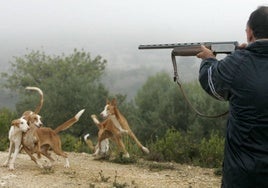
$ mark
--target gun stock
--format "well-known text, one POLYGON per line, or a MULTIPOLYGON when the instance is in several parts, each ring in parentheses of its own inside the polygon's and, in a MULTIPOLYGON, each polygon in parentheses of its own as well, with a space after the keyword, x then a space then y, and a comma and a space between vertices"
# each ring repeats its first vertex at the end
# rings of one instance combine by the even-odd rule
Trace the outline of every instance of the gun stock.
POLYGON ((145 45, 141 45, 137 48, 140 49, 169 49, 173 48, 173 52, 172 53, 176 56, 196 56, 201 50, 201 45, 203 45, 212 50, 215 55, 218 54, 228 54, 232 52, 237 49, 238 45, 238 42, 236 41, 230 41, 226 42, 207 42, 187 43, 183 43, 163 44, 157 44, 145 45))

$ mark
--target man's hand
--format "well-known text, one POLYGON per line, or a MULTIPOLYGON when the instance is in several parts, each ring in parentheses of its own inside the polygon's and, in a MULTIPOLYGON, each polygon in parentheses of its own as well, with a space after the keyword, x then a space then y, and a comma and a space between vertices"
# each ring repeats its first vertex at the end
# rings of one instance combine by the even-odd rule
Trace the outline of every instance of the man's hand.
POLYGON ((197 57, 203 59, 212 58, 216 58, 216 57, 211 50, 207 48, 203 45, 201 45, 201 52, 196 55, 197 57))
POLYGON ((246 48, 248 44, 247 43, 243 43, 239 45, 238 48, 238 49, 242 49, 246 48))

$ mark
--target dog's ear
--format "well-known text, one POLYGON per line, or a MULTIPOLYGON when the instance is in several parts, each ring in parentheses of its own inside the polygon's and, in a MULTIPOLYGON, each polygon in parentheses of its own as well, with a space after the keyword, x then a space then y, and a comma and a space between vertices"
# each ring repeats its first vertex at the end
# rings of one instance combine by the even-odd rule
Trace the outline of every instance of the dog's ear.
POLYGON ((110 102, 108 98, 106 98, 106 104, 110 104, 110 102))
POLYGON ((115 98, 114 97, 111 103, 113 106, 116 106, 117 103, 115 98))
POLYGON ((14 119, 11 123, 11 126, 18 126, 19 124, 19 120, 17 118, 15 121, 14 119))
POLYGON ((21 117, 27 121, 28 124, 29 122, 29 120, 31 115, 26 115, 28 116, 23 116, 21 117))

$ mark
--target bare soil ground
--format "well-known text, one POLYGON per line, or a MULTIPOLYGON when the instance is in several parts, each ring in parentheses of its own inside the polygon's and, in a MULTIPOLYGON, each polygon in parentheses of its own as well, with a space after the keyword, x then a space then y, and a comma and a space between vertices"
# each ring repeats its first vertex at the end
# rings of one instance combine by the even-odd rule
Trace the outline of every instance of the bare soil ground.
MULTIPOLYGON (((77 187, 86 188, 109 188, 113 187, 118 188, 128 187, 133 188, 204 188, 220 188, 221 177, 214 175, 213 171, 215 170, 172 163, 160 163, 145 161, 141 160, 134 164, 119 164, 106 161, 94 160, 91 154, 81 153, 68 153, 71 167, 67 169, 63 167, 65 162, 61 157, 52 156, 57 159, 52 168, 48 168, 40 169, 35 163, 31 161, 28 155, 22 153, 18 155, 15 165, 15 171, 10 171, 5 167, 0 167, 0 187, 25 188, 44 188, 48 187, 67 188, 77 187)), ((0 152, 0 163, 3 163, 6 159, 8 152, 0 152)))

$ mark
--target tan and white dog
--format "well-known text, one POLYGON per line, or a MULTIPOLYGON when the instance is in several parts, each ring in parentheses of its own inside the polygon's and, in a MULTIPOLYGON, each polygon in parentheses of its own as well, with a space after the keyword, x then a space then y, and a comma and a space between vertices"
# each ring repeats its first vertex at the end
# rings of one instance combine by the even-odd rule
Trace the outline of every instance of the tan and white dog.
POLYGON ((54 130, 48 127, 42 127, 38 128, 36 123, 37 119, 35 118, 36 114, 32 114, 27 117, 27 120, 30 127, 30 130, 23 134, 22 142, 23 148, 26 152, 36 164, 40 167, 43 165, 39 162, 37 160, 33 155, 35 153, 40 156, 40 154, 41 154, 47 157, 50 161, 50 162, 54 162, 54 160, 48 152, 49 149, 53 149, 54 153, 65 158, 65 163, 64 167, 68 168, 70 166, 67 154, 61 150, 61 142, 60 138, 58 134, 59 132, 67 129, 70 127, 79 120, 80 116, 84 113, 84 109, 78 112, 75 116, 62 124, 55 129, 54 130))
POLYGON ((22 117, 19 119, 13 120, 11 124, 11 127, 9 131, 8 137, 10 142, 8 155, 8 159, 4 162, 3 166, 8 166, 9 170, 13 170, 16 168, 14 167, 15 161, 20 150, 21 143, 22 137, 23 132, 25 132, 29 130, 29 127, 26 120, 22 117), (12 155, 12 160, 11 158, 12 155))
POLYGON ((8 158, 3 165, 5 166, 9 166, 10 171, 11 170, 14 170, 14 163, 17 156, 21 148, 22 134, 30 129, 29 128, 26 118, 31 114, 35 114, 35 118, 37 123, 36 126, 42 126, 41 117, 41 116, 37 114, 39 113, 43 105, 43 94, 42 90, 37 87, 26 87, 27 90, 33 90, 38 92, 40 96, 40 100, 39 104, 36 108, 34 112, 32 111, 25 111, 20 119, 14 120, 12 121, 12 125, 9 131, 9 135, 8 135, 10 142, 8 158), (11 161, 11 156, 14 149, 14 151, 13 156, 11 161))
POLYGON ((126 119, 122 114, 117 107, 116 101, 114 98, 111 102, 107 100, 106 105, 103 111, 99 114, 106 119, 102 122, 99 122, 96 115, 91 115, 91 117, 94 122, 98 127, 99 128, 98 135, 98 145, 95 153, 93 154, 97 155, 101 153, 99 152, 102 151, 103 144, 101 144, 105 139, 110 138, 116 142, 116 143, 124 153, 123 157, 129 158, 129 153, 128 153, 122 140, 122 133, 124 134, 125 133, 129 135, 143 152, 147 154, 149 153, 149 149, 142 145, 130 128, 128 123, 126 119))

